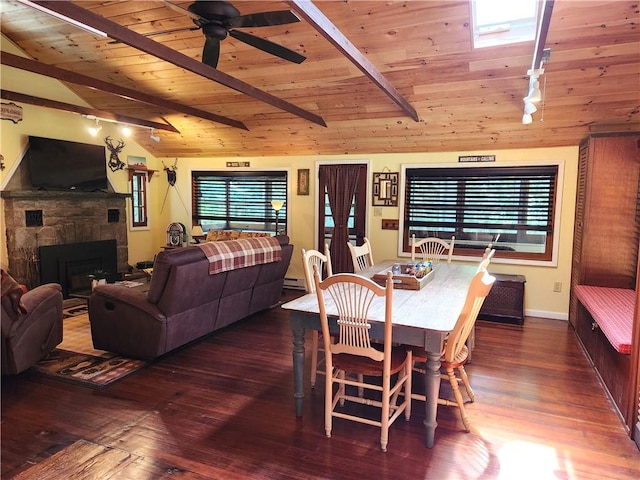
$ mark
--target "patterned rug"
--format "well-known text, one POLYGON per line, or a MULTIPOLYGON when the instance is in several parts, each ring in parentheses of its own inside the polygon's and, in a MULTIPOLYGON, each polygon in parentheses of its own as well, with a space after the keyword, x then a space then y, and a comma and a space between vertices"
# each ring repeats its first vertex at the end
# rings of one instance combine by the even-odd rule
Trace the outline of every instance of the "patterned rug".
POLYGON ((86 301, 75 302, 66 300, 63 309, 64 314, 63 329, 63 342, 54 350, 32 368, 33 372, 52 378, 92 388, 104 388, 122 379, 146 366, 148 362, 132 359, 108 352, 94 349, 91 337, 90 326, 87 310, 86 301))

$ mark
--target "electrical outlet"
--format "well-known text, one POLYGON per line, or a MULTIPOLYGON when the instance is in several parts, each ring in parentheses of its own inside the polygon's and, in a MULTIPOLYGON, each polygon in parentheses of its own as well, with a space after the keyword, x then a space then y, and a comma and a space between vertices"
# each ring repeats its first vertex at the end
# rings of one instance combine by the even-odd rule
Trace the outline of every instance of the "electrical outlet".
POLYGON ((562 290, 562 283, 560 282, 554 282, 553 288, 553 292, 558 293, 560 293, 562 290))
POLYGON ((382 219, 382 224, 381 228, 384 230, 399 230, 399 220, 395 219, 382 219))

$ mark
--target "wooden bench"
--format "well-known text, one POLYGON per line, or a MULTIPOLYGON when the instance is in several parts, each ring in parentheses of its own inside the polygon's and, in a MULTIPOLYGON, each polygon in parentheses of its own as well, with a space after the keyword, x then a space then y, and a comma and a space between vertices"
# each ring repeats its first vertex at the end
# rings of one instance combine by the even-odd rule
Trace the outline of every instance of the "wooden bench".
POLYGON ((573 291, 577 300, 576 331, 587 355, 624 423, 625 413, 630 408, 631 388, 630 384, 632 331, 636 294, 633 289, 580 285, 576 285, 573 291))

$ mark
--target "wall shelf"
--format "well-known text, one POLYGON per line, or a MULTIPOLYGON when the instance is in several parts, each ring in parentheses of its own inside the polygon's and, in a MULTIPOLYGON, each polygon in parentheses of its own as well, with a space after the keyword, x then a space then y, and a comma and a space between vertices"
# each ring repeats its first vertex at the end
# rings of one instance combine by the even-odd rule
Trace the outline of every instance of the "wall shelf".
POLYGON ((127 167, 127 168, 129 179, 130 182, 135 172, 145 172, 148 174, 147 178, 148 182, 150 182, 153 175, 153 174, 157 172, 157 170, 148 169, 148 168, 141 166, 136 166, 132 167, 127 167))

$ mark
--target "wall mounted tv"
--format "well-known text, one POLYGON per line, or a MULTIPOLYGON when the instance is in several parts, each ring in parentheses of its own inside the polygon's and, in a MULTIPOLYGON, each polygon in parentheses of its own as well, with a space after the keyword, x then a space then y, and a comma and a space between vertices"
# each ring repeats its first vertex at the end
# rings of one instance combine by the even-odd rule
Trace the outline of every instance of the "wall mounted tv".
POLYGON ((104 146, 87 144, 69 141, 29 136, 29 148, 26 155, 32 186, 39 189, 52 190, 70 190, 87 191, 106 190, 108 185, 106 166, 106 155, 104 146))

